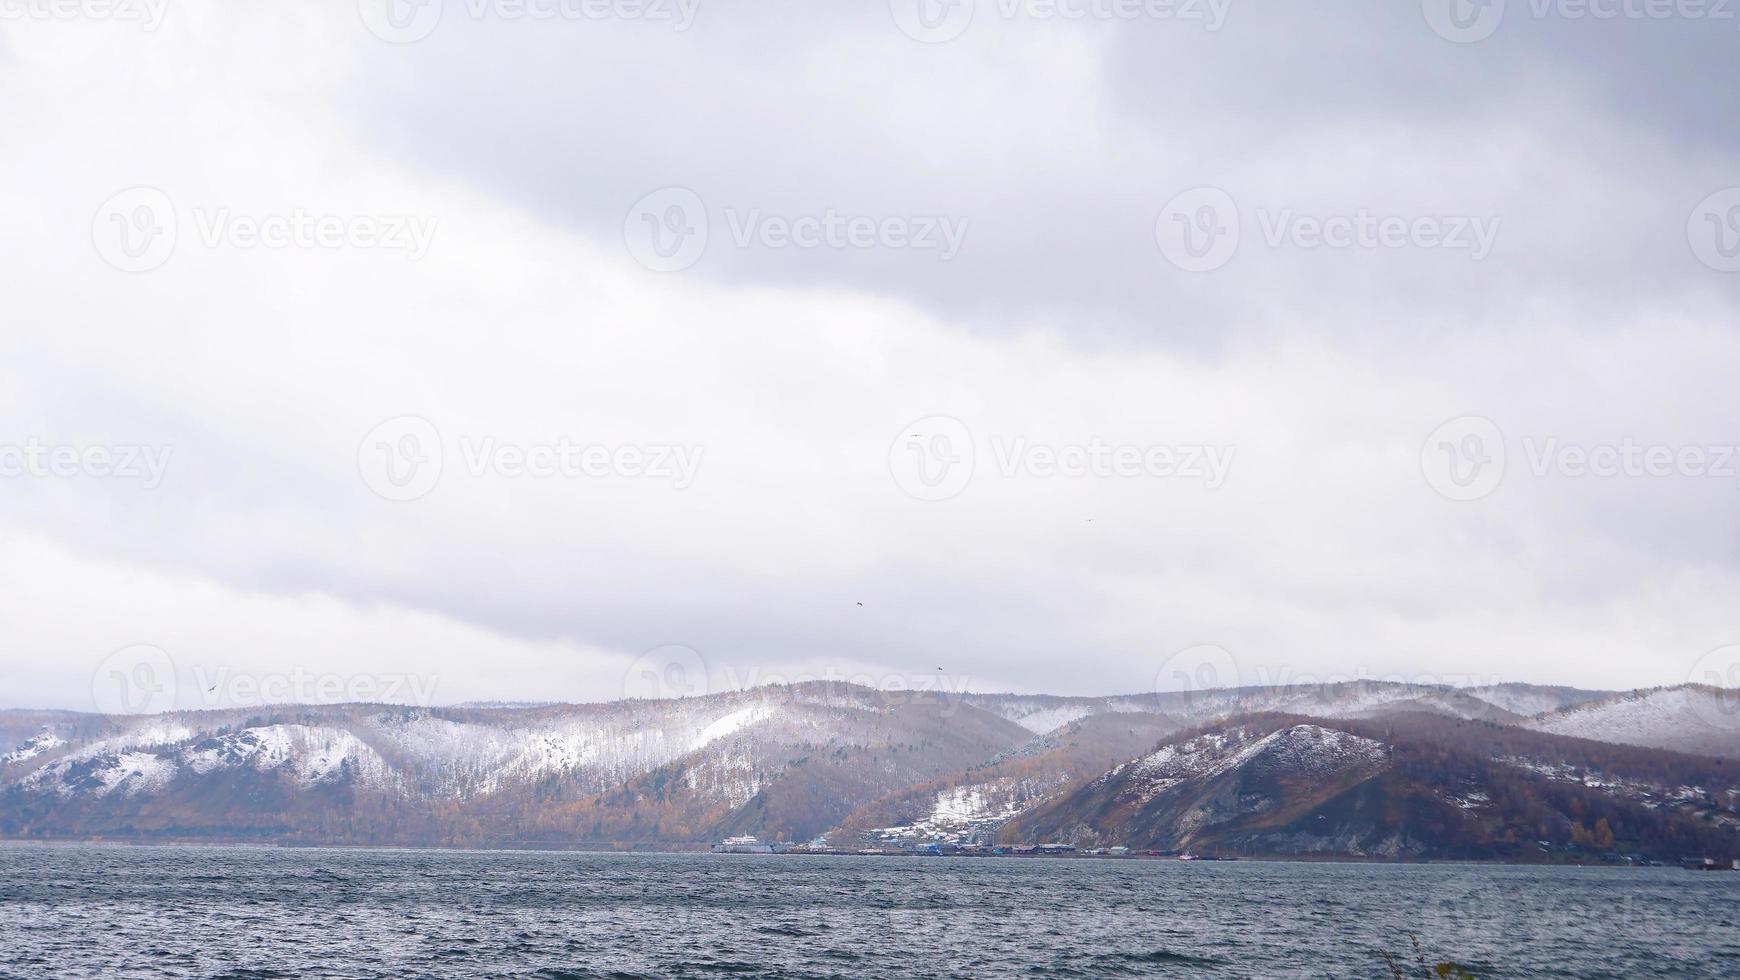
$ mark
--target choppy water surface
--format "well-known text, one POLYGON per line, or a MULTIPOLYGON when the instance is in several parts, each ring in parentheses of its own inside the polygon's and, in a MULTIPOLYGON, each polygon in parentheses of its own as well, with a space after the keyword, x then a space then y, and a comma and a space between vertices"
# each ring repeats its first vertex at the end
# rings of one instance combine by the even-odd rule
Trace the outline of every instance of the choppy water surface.
POLYGON ((1127 861, 588 854, 0 845, 0 975, 9 978, 549 978, 717 977, 780 978, 1212 976, 1210 977, 1389 977, 1376 948, 1406 949, 1412 931, 1429 951, 1465 963, 1483 977, 1740 977, 1740 874, 1650 870, 1127 861))

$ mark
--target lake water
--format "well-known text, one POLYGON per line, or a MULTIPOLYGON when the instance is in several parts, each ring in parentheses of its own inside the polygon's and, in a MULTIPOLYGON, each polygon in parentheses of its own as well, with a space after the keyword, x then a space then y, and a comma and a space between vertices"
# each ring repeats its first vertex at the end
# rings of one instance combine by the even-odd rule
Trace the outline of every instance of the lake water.
POLYGON ((1405 950, 1414 932, 1431 957, 1460 961, 1482 977, 1740 977, 1740 873, 1608 869, 1142 861, 597 854, 0 845, 0 978, 532 978, 737 977, 752 978, 1027 977, 1390 977, 1377 949, 1405 950))

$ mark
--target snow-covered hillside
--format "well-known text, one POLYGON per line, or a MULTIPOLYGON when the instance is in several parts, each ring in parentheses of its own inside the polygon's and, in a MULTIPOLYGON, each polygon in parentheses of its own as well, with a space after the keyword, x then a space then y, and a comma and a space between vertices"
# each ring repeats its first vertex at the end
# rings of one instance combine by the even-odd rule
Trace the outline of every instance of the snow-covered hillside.
MULTIPOLYGON (((942 840, 985 839, 1091 786, 1116 787, 1117 797, 1092 804, 1116 821, 1189 785, 1207 795, 1181 803, 1167 819, 1221 819, 1259 805, 1281 810, 1320 791, 1369 777, 1404 731, 1416 742, 1461 746, 1478 733, 1494 742, 1482 759, 1528 755, 1502 739, 1544 737, 1527 730, 1740 759, 1740 705, 1714 689, 1687 687, 1618 695, 1523 720, 1509 709, 1576 700, 1586 692, 1511 685, 1482 690, 1490 702, 1462 688, 1364 682, 1105 697, 886 693, 844 684, 811 683, 676 699, 577 705, 402 707, 357 704, 278 707, 111 717, 61 712, 0 712, 0 836, 148 836, 306 841, 481 843, 635 841, 700 842, 740 833, 795 840, 834 830, 942 840)), ((1622 755, 1591 760, 1643 785, 1672 769, 1687 787, 1733 785, 1725 772, 1622 755)), ((1590 767, 1555 748, 1536 762, 1590 767)), ((1442 787, 1431 791, 1461 801, 1486 788, 1442 787)), ((1674 800, 1675 787, 1661 787, 1651 799, 1674 800)))
POLYGON ((1181 735, 1091 781, 1017 816, 999 835, 1004 840, 1071 843, 1077 846, 1212 850, 1233 854, 1330 855, 1388 858, 1427 857, 1540 861, 1622 860, 1622 852, 1670 861, 1685 853, 1740 854, 1740 771, 1733 762, 1639 748, 1583 742, 1509 726, 1474 725, 1418 712, 1378 719, 1309 723, 1273 715, 1250 717, 1181 735))
POLYGON ((50 721, 0 758, 0 826, 38 827, 60 807, 85 832, 136 826, 146 808, 163 827, 209 828, 250 810, 283 811, 281 822, 327 828, 342 823, 362 792, 380 807, 468 815, 475 834, 518 839, 522 834, 593 835, 705 840, 718 825, 740 819, 748 832, 817 834, 868 799, 972 765, 1025 743, 1032 735, 1015 724, 937 696, 882 693, 850 685, 809 684, 671 700, 500 708, 397 708, 374 705, 303 706, 50 721))
POLYGON ((227 770, 281 771, 303 787, 350 775, 363 784, 387 788, 390 772, 380 756, 350 733, 337 728, 296 725, 272 725, 211 736, 185 739, 171 746, 119 738, 92 744, 57 762, 40 767, 18 781, 19 788, 66 796, 81 795, 104 797, 114 793, 129 797, 165 790, 178 776, 205 777, 227 770))
POLYGON ((1126 791, 1144 803, 1184 781, 1210 778, 1241 767, 1311 779, 1323 779, 1351 772, 1375 770, 1387 761, 1386 747, 1381 742, 1314 725, 1296 725, 1264 734, 1242 726, 1209 733, 1163 746, 1147 756, 1118 767, 1102 778, 1102 782, 1122 782, 1126 791))
POLYGON ((1556 708, 1575 701, 1567 689, 1515 684, 1475 689, 1366 680, 1329 683, 1261 686, 1102 697, 1069 697, 1045 695, 965 694, 966 702, 1008 719, 1040 735, 1087 717, 1120 712, 1160 713, 1185 725, 1198 725, 1256 712, 1275 712, 1330 719, 1365 718, 1392 712, 1425 712, 1460 718, 1512 722, 1522 713, 1507 705, 1545 704, 1556 708))
POLYGON ((8 764, 26 761, 42 755, 66 744, 66 740, 52 730, 43 730, 24 741, 14 750, 0 756, 0 764, 8 764))
POLYGON ((879 829, 871 835, 881 841, 917 840, 959 843, 984 843, 994 839, 995 831, 1040 797, 1033 787, 1023 786, 1020 781, 1005 779, 990 783, 962 785, 937 791, 932 797, 929 811, 912 822, 879 829))
POLYGON ((1740 692, 1693 685, 1629 692, 1530 719, 1524 724, 1537 730, 1574 737, 1729 758, 1740 758, 1740 692))
POLYGON ((379 787, 399 779, 409 792, 435 799, 465 799, 558 776, 597 792, 686 756, 764 729, 790 737, 827 728, 826 716, 853 705, 851 696, 794 696, 788 689, 669 701, 508 709, 403 709, 345 705, 323 707, 181 713, 117 718, 96 737, 80 737, 48 726, 0 758, 0 771, 21 787, 97 786, 80 775, 110 770, 147 755, 160 761, 140 767, 139 777, 114 776, 117 785, 148 775, 162 783, 180 771, 197 777, 238 765, 260 771, 280 769, 317 778, 336 772, 348 759, 351 777, 379 787))
POLYGON ((1519 716, 1525 717, 1565 709, 1607 697, 1612 693, 1569 687, 1509 683, 1489 686, 1463 689, 1466 693, 1519 716))

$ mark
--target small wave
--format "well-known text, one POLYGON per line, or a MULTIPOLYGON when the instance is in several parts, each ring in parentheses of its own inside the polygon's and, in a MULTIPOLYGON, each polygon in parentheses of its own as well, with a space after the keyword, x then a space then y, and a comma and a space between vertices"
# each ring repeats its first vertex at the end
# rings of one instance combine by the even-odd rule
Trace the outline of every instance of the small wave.
POLYGON ((1218 958, 1200 956, 1163 949, 1153 951, 1110 954, 1105 954, 1095 957, 1096 962, 1111 964, 1177 964, 1199 966, 1210 966, 1225 965, 1226 961, 1218 958))
POLYGON ((650 980, 644 975, 619 971, 610 971, 604 972, 589 970, 562 968, 545 968, 533 975, 540 980, 650 980))

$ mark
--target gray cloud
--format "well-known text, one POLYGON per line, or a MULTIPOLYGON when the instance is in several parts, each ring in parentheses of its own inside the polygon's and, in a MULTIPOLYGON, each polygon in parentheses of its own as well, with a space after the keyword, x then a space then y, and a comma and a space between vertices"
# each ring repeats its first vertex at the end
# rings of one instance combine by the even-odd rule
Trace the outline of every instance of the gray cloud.
POLYGON ((4 65, 21 96, 0 118, 37 148, 0 161, 0 220, 28 231, 0 248, 18 279, 6 332, 23 355, 0 366, 1 443, 148 444, 175 450, 162 488, 91 478, 8 478, 0 505, 12 629, 0 661, 31 679, 25 697, 62 704, 110 643, 157 642, 204 662, 244 665, 304 657, 386 672, 424 655, 442 667, 444 696, 610 696, 629 657, 677 642, 748 675, 848 663, 891 673, 945 667, 982 689, 1141 690, 1172 651, 1208 641, 1270 676, 1385 671, 1618 685, 1678 681, 1702 652, 1733 640, 1735 479, 1533 475, 1522 439, 1677 446, 1733 443, 1733 282, 1693 256, 1686 218, 1706 193, 1740 180, 1718 93, 1733 87, 1708 25, 1507 21, 1489 41, 1456 46, 1433 34, 1416 8, 1235 5, 1219 33, 1177 23, 1044 24, 979 17, 957 41, 929 46, 902 36, 885 9, 719 3, 682 34, 645 24, 444 22, 427 40, 394 48, 366 35, 351 16, 192 9, 148 40, 102 31, 63 34, 4 65), (194 210, 424 215, 440 218, 427 258, 349 249, 252 249, 200 242, 194 210), (564 439, 600 446, 703 448, 693 486, 618 474, 542 478, 465 472, 467 445, 541 446, 564 439), (969 219, 959 255, 902 247, 795 248, 733 241, 733 223, 822 215, 969 219), (160 270, 119 273, 93 247, 92 212, 114 191, 143 183, 173 198, 184 230, 160 270), (1457 416, 1490 417, 1506 435, 1504 481, 1477 501, 1446 500, 1421 472, 1429 433, 1457 416), (623 223, 642 195, 677 184, 706 202, 708 249, 691 269, 660 273, 636 263, 623 223), (1156 219, 1174 195, 1203 184, 1227 191, 1244 237, 1219 269, 1184 272, 1156 244, 1156 219), (1496 220, 1490 256, 1434 246, 1311 248, 1308 224, 1364 211, 1378 218, 1496 220), (1048 475, 1044 453, 1096 445, 1236 449, 1224 487, 1177 475, 1048 475), (971 481, 951 500, 922 501, 891 461, 907 426, 932 415, 959 419, 978 456, 971 481), (366 433, 406 415, 437 427, 446 469, 427 495, 395 503, 369 484, 366 433), (1015 444, 1041 452, 999 471, 1015 444))
POLYGON ((713 223, 707 253, 688 275, 779 287, 845 286, 910 300, 984 330, 1055 324, 1095 344, 1109 332, 1131 340, 1213 349, 1231 331, 1271 333, 1280 311, 1341 332, 1385 336, 1395 321, 1427 322, 1437 313, 1490 321, 1527 302, 1587 302, 1593 310, 1709 281, 1684 245, 1686 215, 1734 170, 1720 99, 1733 88, 1732 60, 1713 56, 1734 38, 1717 23, 1593 22, 1537 17, 1517 3, 1496 35, 1480 44, 1455 45, 1434 34, 1416 6, 1236 4, 1218 33, 1170 20, 1087 23, 1002 18, 985 2, 967 33, 946 45, 916 45, 879 16, 747 11, 721 4, 685 35, 628 23, 517 31, 512 25, 440 35, 387 63, 369 85, 368 125, 398 156, 430 161, 539 215, 611 241, 634 201, 662 185, 693 189, 713 223), (961 254, 946 262, 928 250, 740 247, 726 230, 733 216, 798 217, 832 211, 849 216, 949 215, 971 223, 961 254), (1444 214, 1499 223, 1494 261, 1424 247, 1332 253, 1264 243, 1264 218, 1324 218, 1361 212, 1404 219, 1444 214), (1225 188, 1239 205, 1245 238, 1234 261, 1211 276, 1178 272, 1156 250, 1154 220, 1171 196, 1200 184, 1225 188), (1337 315, 1327 324, 1308 313, 1333 305, 1337 315))

